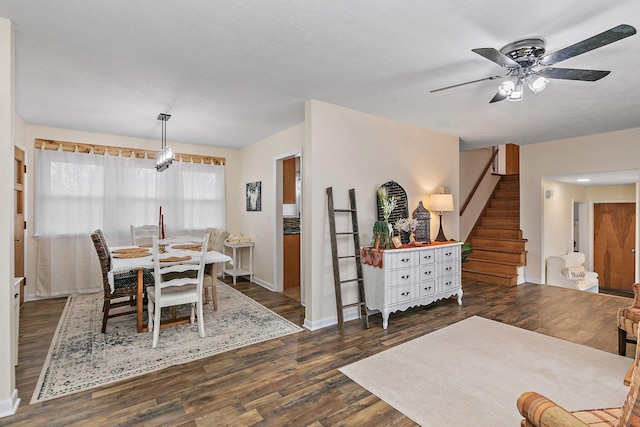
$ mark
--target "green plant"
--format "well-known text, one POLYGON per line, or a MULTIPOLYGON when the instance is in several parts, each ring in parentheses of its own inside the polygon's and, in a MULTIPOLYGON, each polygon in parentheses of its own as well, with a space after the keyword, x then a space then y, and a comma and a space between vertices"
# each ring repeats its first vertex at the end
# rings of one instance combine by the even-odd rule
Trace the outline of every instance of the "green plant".
POLYGON ((464 242, 461 248, 461 262, 464 263, 468 261, 468 255, 472 252, 472 248, 469 242, 464 242))

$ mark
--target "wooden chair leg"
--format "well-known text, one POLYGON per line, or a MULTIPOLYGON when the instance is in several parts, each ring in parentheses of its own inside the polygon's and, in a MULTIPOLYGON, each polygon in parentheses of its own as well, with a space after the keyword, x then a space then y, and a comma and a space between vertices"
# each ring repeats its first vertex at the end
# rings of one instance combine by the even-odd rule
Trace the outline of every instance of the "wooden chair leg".
POLYGON ((620 328, 618 328, 618 349, 619 355, 626 356, 627 335, 626 331, 620 328))
POLYGON ((217 297, 217 288, 215 282, 212 286, 212 300, 214 311, 216 311, 218 310, 217 297))
POLYGON ((107 322, 109 313, 110 305, 110 299, 109 301, 108 299, 104 301, 103 308, 103 316, 102 329, 102 333, 105 333, 106 331, 107 322))

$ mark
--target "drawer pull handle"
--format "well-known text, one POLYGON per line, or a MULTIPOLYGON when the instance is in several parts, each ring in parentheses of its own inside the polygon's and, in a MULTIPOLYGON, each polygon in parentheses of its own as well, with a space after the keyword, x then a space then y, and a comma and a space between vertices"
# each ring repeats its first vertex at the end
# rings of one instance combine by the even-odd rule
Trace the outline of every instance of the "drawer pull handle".
POLYGON ((445 270, 447 271, 451 271, 452 269, 452 267, 446 267, 445 270))
POLYGON ((410 278, 410 275, 404 275, 400 277, 404 280, 406 280, 410 278))
POLYGON ((425 287, 424 290, 430 290, 431 288, 431 286, 427 286, 429 287, 425 287))
POLYGON ((404 292, 402 292, 401 295, 403 296, 407 296, 411 293, 408 291, 404 292))
POLYGON ((424 259, 428 260, 431 259, 431 255, 426 255, 425 254, 424 259))
POLYGON ((403 258, 402 257, 401 262, 406 263, 404 262, 408 262, 411 260, 407 258, 403 258))
POLYGON ((445 253, 446 256, 450 256, 453 254, 450 252, 445 253))
POLYGON ((426 271, 423 273, 427 276, 429 276, 431 273, 431 271, 426 271))

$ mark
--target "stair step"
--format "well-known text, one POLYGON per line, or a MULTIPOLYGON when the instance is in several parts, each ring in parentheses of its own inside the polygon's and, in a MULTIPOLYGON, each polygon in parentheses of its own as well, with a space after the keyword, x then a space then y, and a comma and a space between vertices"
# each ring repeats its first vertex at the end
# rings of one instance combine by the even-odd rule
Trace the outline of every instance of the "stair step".
POLYGON ((525 250, 526 239, 505 239, 486 237, 475 237, 470 237, 469 242, 472 248, 487 248, 499 250, 506 251, 520 252, 525 250))
POLYGON ((472 237, 491 237, 511 239, 522 239, 522 231, 517 228, 502 228, 480 227, 476 227, 471 236, 472 237))
POLYGON ((519 189, 514 190, 510 189, 506 190, 498 189, 494 192, 494 197, 497 198, 519 198, 519 189))
POLYGON ((462 271, 470 271, 479 272, 487 274, 516 275, 518 274, 518 265, 513 264, 468 258, 469 260, 462 265, 462 271))
POLYGON ((485 210, 484 215, 488 217, 514 218, 519 218, 519 209, 512 209, 498 208, 490 207, 485 210))
POLYGON ((488 207, 496 208, 519 209, 520 205, 520 198, 500 198, 502 199, 491 198, 488 207))
POLYGON ((501 177, 501 181, 518 181, 519 183, 519 175, 517 174, 514 174, 510 175, 502 175, 501 177))
POLYGON ((519 217, 513 218, 484 217, 483 216, 480 220, 479 226, 483 227, 496 228, 520 228, 519 217))
POLYGON ((498 185, 498 189, 501 190, 519 190, 519 181, 500 181, 498 185))
POLYGON ((497 261, 508 263, 512 263, 516 265, 522 266, 526 265, 526 251, 522 252, 507 252, 498 250, 494 250, 490 248, 477 248, 473 247, 472 253, 468 256, 477 259, 497 261))
POLYGON ((500 275, 495 275, 485 274, 480 272, 468 271, 463 270, 462 275, 463 280, 472 280, 489 284, 492 284, 504 286, 517 286, 517 275, 510 276, 500 275))

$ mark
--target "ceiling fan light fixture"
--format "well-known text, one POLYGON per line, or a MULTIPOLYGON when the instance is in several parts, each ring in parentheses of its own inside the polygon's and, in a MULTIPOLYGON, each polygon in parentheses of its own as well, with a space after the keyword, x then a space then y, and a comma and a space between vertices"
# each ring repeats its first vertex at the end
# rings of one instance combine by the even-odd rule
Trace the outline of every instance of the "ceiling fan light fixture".
POLYGON ((510 101, 521 101, 523 98, 523 84, 521 80, 518 80, 518 81, 513 92, 509 95, 507 99, 510 101))
POLYGON ((527 78, 527 83, 530 90, 535 94, 542 92, 549 84, 549 80, 541 76, 537 75, 532 75, 527 78))
POLYGON ((512 80, 508 79, 500 83, 498 87, 498 93, 503 96, 507 97, 511 95, 514 91, 516 89, 516 85, 512 80))

